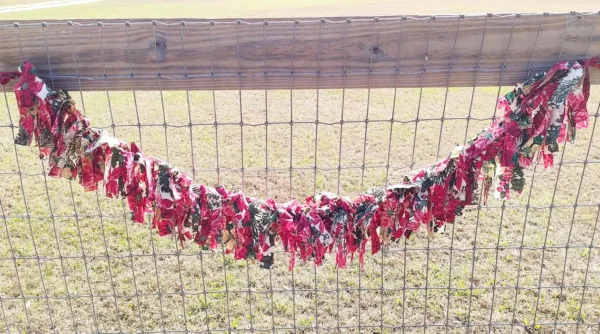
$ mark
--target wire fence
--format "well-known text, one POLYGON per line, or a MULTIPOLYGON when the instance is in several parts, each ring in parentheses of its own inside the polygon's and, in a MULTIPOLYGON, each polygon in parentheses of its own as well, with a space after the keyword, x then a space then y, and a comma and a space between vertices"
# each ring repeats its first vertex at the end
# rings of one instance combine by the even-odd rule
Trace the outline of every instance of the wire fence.
MULTIPOLYGON (((600 144, 594 137, 600 110, 600 90, 594 85, 589 103, 590 126, 579 133, 576 143, 563 145, 555 170, 545 170, 537 165, 527 173, 528 189, 518 198, 473 206, 456 223, 431 239, 422 232, 367 259, 363 270, 355 262, 346 269, 336 269, 331 258, 320 268, 305 263, 288 272, 286 254, 278 250, 275 269, 263 271, 250 261, 237 262, 223 252, 200 251, 194 244, 182 248, 175 239, 159 238, 146 226, 131 225, 125 203, 107 199, 100 193, 84 193, 67 180, 46 178, 44 161, 38 162, 33 149, 13 146, 18 112, 10 89, 3 90, 6 110, 1 120, 0 206, 5 235, 0 240, 0 306, 2 313, 1 329, 6 332, 186 333, 195 332, 371 332, 375 333, 408 332, 600 332, 600 244, 596 236, 600 206, 597 196, 600 144)), ((196 182, 238 188, 253 196, 270 196, 281 202, 327 190, 350 196, 368 188, 400 182, 402 174, 445 156, 455 144, 462 144, 497 117, 495 102, 514 82, 504 82, 504 71, 524 68, 529 76, 545 66, 534 63, 539 38, 549 14, 531 14, 539 22, 529 65, 511 66, 510 55, 514 43, 515 23, 527 14, 485 15, 475 67, 455 67, 455 53, 463 15, 452 16, 270 21, 148 21, 109 23, 33 22, 0 25, 0 29, 14 29, 20 60, 30 59, 19 29, 39 26, 46 41, 48 27, 59 26, 64 37, 60 48, 73 48, 72 27, 96 27, 99 52, 91 57, 102 66, 103 75, 80 75, 79 55, 72 51, 73 75, 53 74, 53 47, 46 42, 47 82, 54 87, 54 80, 76 80, 78 105, 94 124, 125 140, 137 141, 148 154, 164 158, 192 175, 196 182), (398 38, 401 42, 404 22, 427 21, 425 53, 420 69, 405 69, 399 46, 395 69, 374 71, 372 60, 367 71, 349 71, 344 56, 341 72, 295 72, 296 28, 307 23, 320 26, 315 40, 317 64, 321 64, 321 33, 332 25, 344 27, 344 51, 350 23, 373 22, 371 37, 379 20, 399 21, 398 38), (212 49, 220 26, 234 25, 237 32, 248 27, 262 27, 264 73, 235 73, 216 73, 212 49), (121 50, 129 62, 129 73, 111 74, 111 64, 105 61, 107 41, 102 30, 113 25, 125 28, 127 44, 140 37, 128 35, 130 26, 147 25, 154 41, 157 74, 136 74, 136 49, 121 50), (291 25, 290 72, 269 72, 267 53, 277 46, 266 42, 265 27, 272 24, 291 25), (179 27, 184 66, 181 76, 163 74, 157 26, 179 27), (433 23, 439 19, 456 20, 449 68, 428 68, 428 61, 440 50, 429 47, 433 23), (502 53, 504 62, 500 68, 484 68, 482 57, 487 29, 495 19, 508 19, 510 34, 502 53), (185 49, 189 28, 195 26, 207 27, 211 68, 207 73, 189 73, 185 66, 194 62, 185 49), (294 90, 294 79, 313 75, 322 83, 335 76, 342 78, 342 89, 294 90), (473 87, 451 88, 451 76, 458 72, 473 73, 473 87), (439 88, 424 88, 425 76, 435 72, 448 73, 446 85, 439 88), (477 77, 483 72, 500 72, 497 87, 477 87, 477 77), (371 79, 379 74, 394 75, 394 88, 371 88, 371 79), (213 86, 221 76, 239 79, 239 90, 218 90, 213 86), (290 78, 290 90, 267 90, 267 81, 277 76, 290 78), (265 90, 242 90, 243 79, 264 78, 265 90), (367 76, 366 88, 346 88, 345 83, 353 74, 367 76), (200 91, 187 81, 197 77, 212 79, 213 89, 200 91), (421 76, 419 88, 399 88, 404 75, 421 76), (131 90, 113 91, 110 80, 131 79, 131 90), (104 81, 105 91, 84 91, 82 81, 104 81), (168 80, 184 80, 184 91, 162 90, 168 80), (155 91, 136 90, 136 82, 153 79, 155 91)), ((563 48, 570 37, 569 26, 583 17, 592 17, 585 56, 593 56, 598 42, 597 13, 569 13, 556 61, 563 60, 563 48)), ((237 57, 243 52, 237 34, 237 57)))

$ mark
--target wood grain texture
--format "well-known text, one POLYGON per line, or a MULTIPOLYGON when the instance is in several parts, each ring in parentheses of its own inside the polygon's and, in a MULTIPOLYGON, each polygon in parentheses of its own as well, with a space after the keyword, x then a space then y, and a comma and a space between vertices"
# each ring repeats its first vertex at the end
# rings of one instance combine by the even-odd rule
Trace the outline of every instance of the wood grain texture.
MULTIPOLYGON (((421 87, 512 85, 524 79, 530 73, 549 67, 558 60, 573 60, 600 55, 600 15, 557 14, 541 15, 444 17, 413 19, 388 18, 372 19, 354 18, 350 20, 335 18, 325 23, 313 19, 309 22, 282 19, 268 20, 268 25, 254 19, 257 24, 236 24, 234 20, 201 21, 163 20, 154 26, 151 20, 132 20, 129 26, 122 20, 106 20, 101 27, 96 22, 78 21, 71 25, 63 21, 50 21, 44 26, 39 22, 20 22, 17 28, 11 22, 0 22, 0 39, 4 42, 0 51, 0 69, 13 70, 25 59, 34 62, 40 75, 56 87, 74 90, 135 90, 278 89, 421 87)), ((600 76, 593 76, 593 83, 600 83, 600 76)))

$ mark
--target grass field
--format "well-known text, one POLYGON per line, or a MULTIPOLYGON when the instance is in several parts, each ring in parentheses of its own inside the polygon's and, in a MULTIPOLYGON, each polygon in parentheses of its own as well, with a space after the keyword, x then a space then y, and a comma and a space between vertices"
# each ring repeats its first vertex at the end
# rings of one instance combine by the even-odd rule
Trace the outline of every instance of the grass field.
MULTIPOLYGON (((278 266, 270 272, 216 253, 199 254, 193 245, 178 253, 173 239, 157 237, 141 226, 135 226, 125 220, 118 201, 105 199, 103 194, 85 193, 74 183, 72 198, 68 180, 43 178, 34 148, 18 147, 18 164, 14 152, 11 129, 3 127, 0 147, 3 157, 0 170, 6 173, 21 171, 25 204, 19 174, 1 174, 2 210, 10 237, 0 242, 2 284, 0 292, 3 298, 3 308, 12 333, 28 329, 20 290, 27 296, 48 297, 56 330, 90 332, 97 328, 102 332, 127 331, 178 329, 200 330, 205 329, 249 328, 292 327, 295 313, 296 326, 357 326, 360 293, 360 325, 411 325, 423 325, 426 304, 428 324, 487 323, 492 313, 494 322, 511 323, 514 310, 517 324, 533 324, 537 306, 537 323, 552 322, 560 299, 559 322, 584 321, 597 331, 599 291, 588 287, 580 316, 579 311, 588 260, 589 267, 586 285, 599 286, 600 254, 597 248, 581 248, 590 244, 598 210, 582 204, 597 204, 598 164, 587 165, 576 212, 572 213, 583 164, 566 164, 559 170, 536 171, 530 204, 534 207, 557 205, 553 210, 509 207, 526 203, 530 191, 510 201, 503 211, 498 201, 491 201, 491 207, 469 212, 453 227, 429 241, 424 232, 410 239, 405 245, 397 245, 381 256, 369 257, 360 276, 356 263, 350 269, 335 271, 331 261, 315 271, 311 265, 299 265, 293 273, 287 272, 287 258, 282 254, 276 259, 278 266), (565 250, 553 248, 562 246, 570 244, 564 284, 580 288, 566 288, 560 295, 565 250), (514 287, 520 261, 521 267, 516 308, 514 287), (75 297, 70 306, 66 294, 88 296, 91 290, 95 298, 75 297), (103 218, 88 218, 102 210, 103 218), (185 290, 185 310, 179 293, 185 290), (537 290, 538 284, 555 288, 537 290), (385 293, 379 292, 383 280, 385 293), (558 189, 552 202, 555 183, 558 189), (570 226, 574 231, 567 241, 570 226)), ((415 164, 420 167, 436 159, 438 139, 442 153, 487 125, 493 113, 498 88, 477 88, 471 112, 474 120, 446 121, 421 121, 418 125, 415 164)), ((216 168, 215 133, 213 126, 197 126, 192 129, 193 162, 189 128, 167 127, 169 160, 186 171, 216 168)), ((394 118, 399 121, 393 124, 390 164, 397 167, 410 164, 419 90, 398 89, 394 118)), ((267 114, 270 121, 290 121, 289 91, 270 91, 266 110, 263 92, 242 92, 244 123, 262 123, 267 114)), ((290 125, 268 125, 269 168, 289 168, 290 125)), ((244 126, 244 167, 251 170, 265 168, 265 126, 244 126)), ((219 164, 221 168, 240 168, 240 126, 218 126, 219 164)), ((293 125, 293 167, 313 167, 315 125, 293 125)), ((337 168, 340 125, 318 126, 317 166, 337 168)), ((386 165, 390 123, 373 123, 368 126, 367 165, 386 165)), ((362 163, 364 123, 343 125, 342 166, 358 166, 362 163)), ((385 184, 385 168, 368 168, 362 188, 360 168, 341 171, 341 194, 354 195, 366 187, 385 184)), ((97 127, 112 125, 105 92, 83 93, 87 114, 97 127)), ((110 96, 115 124, 137 124, 132 92, 112 92, 110 96)), ((185 92, 165 92, 165 115, 169 126, 189 124, 185 92)), ((141 124, 154 124, 163 119, 159 93, 136 92, 141 124)), ((335 122, 341 118, 341 90, 320 91, 319 120, 335 122)), ((205 123, 214 119, 211 92, 190 92, 192 122, 205 123)), ((156 156, 167 157, 164 127, 141 127, 143 150, 156 156)), ((217 120, 240 122, 237 92, 216 92, 217 120)), ((393 89, 371 91, 370 119, 390 119, 393 106, 393 89)), ((293 120, 314 120, 316 91, 293 92, 293 120)), ((33 332, 50 331, 46 298, 25 300, 33 332)), ((443 109, 444 89, 424 89, 419 118, 439 118, 443 109)), ((472 89, 449 89, 446 117, 466 117, 472 89)), ((350 90, 346 92, 344 120, 365 119, 366 90, 350 90)), ((289 197, 289 172, 269 172, 269 194, 282 202, 289 197)), ((567 145, 565 161, 584 161, 592 129, 581 130, 576 143, 567 145)), ((293 173, 293 197, 300 198, 313 192, 314 175, 312 170, 293 173)), ((250 195, 265 196, 265 172, 246 172, 244 188, 250 195)), ((318 171, 316 181, 317 191, 337 189, 337 171, 318 171)), ((241 172, 220 172, 220 182, 231 188, 241 188, 241 172)), ((116 135, 127 140, 140 141, 135 127, 116 127, 116 135)), ((215 185, 216 172, 196 172, 197 182, 215 185)), ((600 160, 600 144, 594 139, 588 160, 600 160)), ((409 168, 400 168, 390 171, 390 182, 396 182, 409 168)), ((599 101, 600 93, 595 86, 589 108, 594 111, 599 101)), ((8 100, 13 121, 18 116, 11 94, 8 100)), ((5 112, 1 125, 11 124, 5 112)), ((442 330, 430 326, 428 333, 442 330)), ((574 327, 558 328, 569 333, 574 327)))
MULTIPOLYGON (((509 13, 513 12, 528 13, 582 11, 597 11, 598 7, 595 1, 587 0, 574 0, 570 1, 550 0, 542 2, 534 0, 476 1, 465 0, 447 1, 434 0, 414 1, 380 0, 289 0, 285 1, 271 0, 206 0, 200 1, 178 0, 170 1, 148 0, 142 2, 138 0, 103 0, 98 2, 60 7, 5 13, 0 13, 0 20, 48 19, 86 19, 109 18, 261 18, 292 17, 378 16, 416 14, 432 14, 509 13)), ((23 1, 9 0, 0 0, 0 7, 20 5, 27 3, 51 2, 57 0, 27 0, 23 1)))
MULTIPOLYGON (((364 271, 355 262, 348 269, 336 270, 331 256, 321 268, 299 263, 293 272, 287 271, 288 256, 277 253, 275 269, 269 271, 220 253, 200 252, 194 244, 181 250, 172 238, 160 238, 146 226, 132 224, 121 201, 106 199, 103 193, 84 193, 76 182, 46 178, 35 147, 14 147, 13 142, 18 113, 13 94, 9 90, 0 120, 0 231, 0 331, 11 333, 90 333, 187 331, 292 332, 295 325, 300 333, 368 333, 423 332, 426 323, 426 333, 511 332, 512 321, 516 333, 552 333, 554 319, 571 325, 558 325, 558 333, 600 333, 600 238, 597 231, 600 178, 600 125, 594 128, 595 117, 591 117, 589 128, 578 132, 576 143, 566 145, 564 160, 571 162, 550 170, 528 170, 525 192, 505 203, 491 199, 487 206, 469 211, 443 233, 429 239, 424 231, 374 256, 367 256, 364 271), (470 323, 484 327, 455 328, 470 323), (505 325, 486 327, 491 322, 505 325)), ((431 163, 490 124, 498 94, 509 91, 511 87, 475 88, 380 89, 368 90, 320 90, 317 106, 317 90, 273 91, 257 91, 238 91, 195 91, 186 92, 163 92, 164 110, 159 92, 72 92, 80 107, 97 127, 103 127, 123 140, 140 142, 146 154, 164 158, 194 176, 198 183, 241 189, 252 196, 270 196, 281 202, 327 190, 351 197, 368 188, 398 182, 403 174, 431 163), (242 123, 247 125, 187 126, 215 122, 242 123), (347 121, 364 121, 369 111, 367 130, 363 122, 339 124, 340 119, 347 121), (318 118, 320 124, 270 124, 263 123, 313 122, 318 118), (338 175, 337 166, 348 167, 338 175), (363 180, 363 158, 367 166, 363 180), (270 171, 265 175, 266 160, 270 171)), ((188 1, 162 2, 109 1, 41 10, 0 14, 0 19, 120 17, 246 17, 368 15, 419 13, 597 10, 591 1, 546 1, 541 9, 535 1, 484 3, 430 1, 413 3, 341 1, 280 2, 261 0, 248 5, 241 1, 204 1, 192 7, 188 1)), ((596 116, 600 99, 600 87, 594 86, 588 108, 596 116)), ((12 0, 0 6, 17 4, 12 0)))

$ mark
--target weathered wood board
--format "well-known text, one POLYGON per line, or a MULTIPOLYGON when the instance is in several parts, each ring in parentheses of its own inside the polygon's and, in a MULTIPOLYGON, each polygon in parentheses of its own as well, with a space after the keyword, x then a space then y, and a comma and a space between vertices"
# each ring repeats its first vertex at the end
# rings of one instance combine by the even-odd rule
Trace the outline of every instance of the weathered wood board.
MULTIPOLYGON (((600 18, 598 13, 563 14, 449 16, 439 17, 393 17, 340 19, 279 19, 241 21, 227 20, 151 20, 106 20, 101 23, 88 21, 0 22, 0 70, 14 70, 24 59, 34 62, 40 75, 55 86, 72 90, 132 90, 281 89, 479 86, 511 85, 522 80, 530 73, 544 69, 559 60, 573 60, 600 55, 600 18)), ((600 76, 594 76, 593 83, 600 83, 600 76)))

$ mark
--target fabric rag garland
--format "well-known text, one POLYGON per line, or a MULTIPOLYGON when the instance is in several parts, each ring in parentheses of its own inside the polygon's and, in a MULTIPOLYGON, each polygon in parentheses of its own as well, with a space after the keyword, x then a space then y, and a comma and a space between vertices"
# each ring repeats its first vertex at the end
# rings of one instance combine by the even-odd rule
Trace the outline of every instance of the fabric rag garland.
POLYGON ((384 246, 410 235, 424 225, 430 233, 455 220, 465 206, 475 203, 481 194, 485 203, 494 178, 496 198, 509 199, 512 191, 520 193, 524 186, 524 169, 538 159, 543 159, 544 167, 551 167, 560 142, 574 139, 576 129, 588 127, 588 115, 586 105, 590 90, 589 67, 600 67, 600 57, 579 61, 561 61, 548 71, 534 75, 498 101, 498 107, 504 114, 465 146, 457 146, 448 157, 385 189, 374 189, 353 200, 328 193, 322 193, 306 198, 305 204, 294 200, 284 204, 276 204, 271 198, 266 200, 249 197, 240 192, 194 184, 192 179, 165 161, 145 155, 135 143, 128 145, 100 130, 94 129, 80 112, 67 91, 53 91, 37 76, 33 65, 27 61, 15 72, 0 73, 0 82, 4 85, 14 78, 21 78, 15 89, 20 114, 19 131, 14 143, 29 146, 34 137, 41 158, 49 157, 49 176, 78 180, 86 191, 95 191, 102 182, 107 197, 126 199, 134 222, 144 223, 146 214, 153 214, 152 226, 162 236, 175 234, 182 244, 192 240, 203 248, 215 250, 220 244, 237 259, 256 259, 264 269, 273 266, 273 250, 278 241, 291 256, 289 268, 293 269, 297 257, 320 266, 326 253, 335 252, 336 266, 342 268, 357 255, 362 266, 368 242, 374 255, 384 246), (480 195, 477 188, 480 180, 484 186, 480 195))

